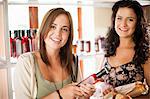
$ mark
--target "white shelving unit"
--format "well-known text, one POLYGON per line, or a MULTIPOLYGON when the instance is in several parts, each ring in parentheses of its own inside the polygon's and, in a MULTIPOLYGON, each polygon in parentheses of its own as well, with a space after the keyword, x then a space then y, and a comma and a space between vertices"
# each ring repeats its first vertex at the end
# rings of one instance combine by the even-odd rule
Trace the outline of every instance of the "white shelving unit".
POLYGON ((12 90, 11 83, 11 67, 13 67, 11 63, 10 65, 10 60, 9 47, 9 43, 8 28, 8 4, 7 0, 1 0, 0 3, 0 46, 1 44, 0 49, 0 77, 1 81, 0 86, 0 99, 12 99, 11 96, 11 88, 12 90))
POLYGON ((1 39, 0 43, 3 43, 1 44, 0 57, 0 61, 4 66, 7 62, 8 64, 10 60, 9 47, 9 41, 8 26, 8 5, 7 0, 4 0, 0 1, 0 8, 1 12, 0 19, 1 17, 0 22, 1 26, 0 27, 1 36, 0 39, 1 39))

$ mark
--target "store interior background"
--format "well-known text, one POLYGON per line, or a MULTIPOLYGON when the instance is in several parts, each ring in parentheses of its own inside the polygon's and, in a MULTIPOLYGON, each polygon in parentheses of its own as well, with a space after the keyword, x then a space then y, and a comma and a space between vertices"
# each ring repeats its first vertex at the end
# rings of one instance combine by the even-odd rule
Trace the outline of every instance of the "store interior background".
MULTIPOLYGON (((83 77, 86 77, 93 73, 96 73, 101 59, 100 57, 103 55, 103 49, 98 49, 100 50, 96 51, 95 40, 100 37, 105 37, 111 23, 111 8, 115 1, 118 1, 116 0, 28 0, 0 0, 0 99, 15 99, 14 95, 13 80, 13 73, 15 69, 15 65, 17 61, 17 58, 11 58, 10 55, 9 31, 20 30, 27 30, 31 28, 30 24, 29 11, 29 7, 37 7, 38 9, 38 21, 37 36, 38 34, 38 29, 40 26, 42 19, 44 15, 49 9, 58 7, 62 7, 70 12, 72 16, 74 25, 74 36, 73 45, 77 45, 77 50, 75 54, 78 55, 79 59, 79 65, 82 69, 83 77), (86 41, 90 41, 90 51, 87 51, 86 47, 86 41), (81 51, 81 41, 84 41, 84 51, 81 51)), ((148 0, 138 0, 141 4, 147 8, 148 8, 145 12, 147 19, 148 26, 150 26, 150 14, 147 14, 148 12, 150 13, 150 1, 148 0)), ((150 32, 150 28, 148 28, 149 30, 150 32)), ((75 50, 74 48, 73 51, 75 50)))

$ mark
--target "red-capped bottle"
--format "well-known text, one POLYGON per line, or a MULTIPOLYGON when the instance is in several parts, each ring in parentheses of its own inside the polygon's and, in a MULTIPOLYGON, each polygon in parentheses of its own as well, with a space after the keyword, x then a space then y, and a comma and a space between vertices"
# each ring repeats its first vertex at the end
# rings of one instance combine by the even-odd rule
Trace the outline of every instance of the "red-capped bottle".
POLYGON ((80 86, 81 83, 85 83, 94 84, 97 82, 98 78, 100 78, 104 75, 107 75, 109 73, 110 69, 111 68, 105 67, 97 73, 95 74, 93 74, 88 77, 77 84, 77 86, 80 86))
POLYGON ((12 58, 13 56, 13 40, 11 31, 9 31, 10 37, 10 52, 12 58))
POLYGON ((30 51, 29 46, 29 41, 27 36, 27 32, 26 34, 25 30, 22 30, 22 49, 23 53, 28 52, 30 51))
POLYGON ((32 40, 31 31, 29 30, 25 31, 27 32, 28 41, 29 45, 29 51, 32 51, 32 40))
POLYGON ((16 48, 16 40, 18 31, 16 30, 14 30, 14 34, 13 45, 13 57, 17 57, 16 48))

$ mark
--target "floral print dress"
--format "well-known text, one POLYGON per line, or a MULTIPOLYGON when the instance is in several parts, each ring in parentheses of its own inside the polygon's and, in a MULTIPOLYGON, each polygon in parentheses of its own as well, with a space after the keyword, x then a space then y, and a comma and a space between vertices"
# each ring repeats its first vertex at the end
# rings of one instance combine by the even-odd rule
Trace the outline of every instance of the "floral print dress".
POLYGON ((109 71, 108 75, 105 75, 101 78, 103 78, 105 82, 113 86, 113 87, 117 87, 123 85, 131 83, 138 81, 139 81, 143 82, 144 78, 144 73, 143 69, 141 65, 135 65, 134 61, 133 63, 132 61, 117 67, 112 67, 108 62, 108 61, 107 59, 104 65, 105 66, 111 68, 110 73, 109 71))

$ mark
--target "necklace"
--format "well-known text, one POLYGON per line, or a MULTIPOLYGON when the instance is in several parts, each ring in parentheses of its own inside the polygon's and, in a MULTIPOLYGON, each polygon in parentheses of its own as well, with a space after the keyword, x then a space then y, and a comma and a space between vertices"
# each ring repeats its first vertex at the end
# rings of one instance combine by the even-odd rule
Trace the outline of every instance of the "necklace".
MULTIPOLYGON (((63 99, 62 96, 61 96, 59 91, 57 87, 55 82, 53 83, 56 90, 58 94, 60 99, 63 99)), ((63 67, 62 70, 62 79, 61 84, 62 84, 61 88, 63 88, 63 67)))
MULTIPOLYGON (((61 80, 61 88, 63 88, 63 67, 62 69, 62 73, 61 77, 62 75, 61 80)), ((55 89, 56 90, 58 90, 57 86, 55 82, 53 82, 55 89)))

